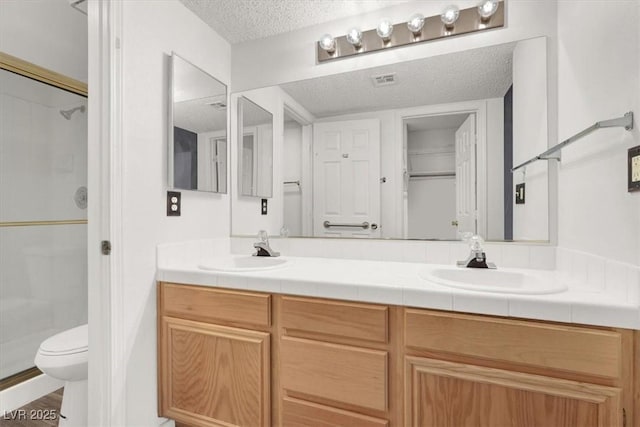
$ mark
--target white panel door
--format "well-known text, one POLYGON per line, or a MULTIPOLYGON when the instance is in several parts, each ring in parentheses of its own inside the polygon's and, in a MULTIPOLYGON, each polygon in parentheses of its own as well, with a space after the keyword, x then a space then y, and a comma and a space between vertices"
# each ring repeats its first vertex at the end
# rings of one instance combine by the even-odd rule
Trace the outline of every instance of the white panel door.
POLYGON ((380 237, 380 123, 378 119, 358 120, 320 123, 314 124, 313 142, 314 158, 313 203, 314 203, 313 228, 315 236, 332 237, 380 237), (359 227, 364 223, 370 224, 367 228, 359 227), (326 227, 324 223, 328 221, 332 226, 326 227))
POLYGON ((476 134, 475 115, 471 113, 462 125, 461 125, 455 133, 456 157, 456 217, 458 225, 458 235, 462 236, 463 233, 468 232, 476 233, 476 167, 476 134))

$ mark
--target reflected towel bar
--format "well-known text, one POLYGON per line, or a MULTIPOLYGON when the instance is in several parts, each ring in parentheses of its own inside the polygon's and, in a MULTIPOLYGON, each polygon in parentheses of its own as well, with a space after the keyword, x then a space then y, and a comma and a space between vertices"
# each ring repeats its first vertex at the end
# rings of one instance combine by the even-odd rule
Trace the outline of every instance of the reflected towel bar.
POLYGON ((347 224, 335 223, 333 224, 329 221, 324 221, 323 226, 325 227, 323 228, 340 227, 356 227, 366 229, 368 229, 370 225, 368 222, 364 222, 360 224, 357 223, 353 224, 347 224))
POLYGON ((595 124, 583 130, 575 135, 552 147, 540 154, 511 169, 512 172, 538 160, 549 160, 551 159, 560 160, 560 153, 550 157, 550 155, 560 150, 568 145, 600 128, 619 127, 623 127, 627 130, 633 129, 633 112, 627 112, 624 116, 619 118, 596 122, 595 124))

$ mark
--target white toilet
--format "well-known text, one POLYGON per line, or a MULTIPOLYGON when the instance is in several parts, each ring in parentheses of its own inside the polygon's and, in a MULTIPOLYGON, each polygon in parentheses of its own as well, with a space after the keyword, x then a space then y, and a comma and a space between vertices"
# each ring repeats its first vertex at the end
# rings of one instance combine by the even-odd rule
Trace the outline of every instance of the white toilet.
POLYGON ((59 427, 66 427, 87 426, 88 364, 88 325, 86 324, 62 332, 51 337, 42 342, 35 358, 35 364, 41 371, 50 376, 65 381, 62 403, 59 415, 59 427))

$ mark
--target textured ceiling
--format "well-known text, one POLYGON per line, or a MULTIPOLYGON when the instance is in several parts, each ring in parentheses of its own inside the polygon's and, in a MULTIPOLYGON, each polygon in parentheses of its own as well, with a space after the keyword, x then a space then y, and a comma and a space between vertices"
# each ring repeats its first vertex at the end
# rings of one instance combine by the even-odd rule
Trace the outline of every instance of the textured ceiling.
POLYGON ((393 109, 501 97, 505 94, 512 82, 512 57, 515 43, 510 43, 407 62, 306 80, 285 84, 280 86, 317 118, 366 111, 393 109), (396 72, 397 84, 375 88, 370 76, 396 72))
POLYGON ((258 0, 180 0, 185 6, 191 10, 231 44, 235 44, 247 41, 271 36, 338 19, 361 14, 406 2, 407 0, 258 0))

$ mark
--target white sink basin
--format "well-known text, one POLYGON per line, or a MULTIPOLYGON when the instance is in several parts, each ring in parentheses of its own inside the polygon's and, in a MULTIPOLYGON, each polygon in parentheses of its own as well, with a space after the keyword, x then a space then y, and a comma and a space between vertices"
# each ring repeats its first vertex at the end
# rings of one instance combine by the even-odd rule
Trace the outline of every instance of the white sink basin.
POLYGON ((544 280, 533 272, 510 269, 488 269, 448 267, 428 267, 419 272, 419 276, 423 279, 441 285, 451 287, 484 292, 519 294, 548 294, 566 291, 567 286, 552 279, 544 280))
POLYGON ((209 260, 205 263, 198 265, 198 268, 205 270, 229 272, 236 272, 259 271, 276 269, 284 267, 289 260, 279 257, 264 257, 240 255, 238 256, 232 256, 216 257, 209 260))

